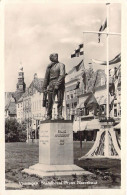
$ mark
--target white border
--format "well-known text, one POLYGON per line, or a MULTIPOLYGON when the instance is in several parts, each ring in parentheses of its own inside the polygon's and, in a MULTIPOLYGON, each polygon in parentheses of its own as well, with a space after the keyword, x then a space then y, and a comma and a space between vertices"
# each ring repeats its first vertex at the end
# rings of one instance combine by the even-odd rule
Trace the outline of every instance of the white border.
MULTIPOLYGON (((125 193, 125 184, 127 184, 127 181, 125 180, 126 176, 126 168, 125 170, 126 164, 126 136, 127 118, 126 120, 127 112, 127 77, 126 73, 127 65, 127 54, 126 50, 127 36, 127 1, 125 0, 112 0, 108 1, 109 2, 114 3, 121 3, 122 5, 122 88, 121 92, 122 96, 121 104, 122 108, 121 127, 122 131, 121 132, 122 136, 121 169, 121 189, 91 189, 78 190, 80 189, 72 190, 54 190, 56 189, 50 190, 5 190, 5 152, 4 131, 4 4, 7 3, 20 3, 24 2, 29 3, 36 3, 40 2, 49 3, 62 3, 63 1, 61 0, 6 0, 2 0, 0 3, 0 35, 0 76, 1 80, 0 85, 0 102, 1 100, 0 107, 0 160, 0 194, 4 195, 5 194, 22 194, 29 195, 36 194, 40 195, 40 193, 43 194, 56 194, 60 193, 61 195, 66 193, 66 195, 71 193, 74 194, 80 193, 82 195, 86 194, 91 195, 101 195, 108 194, 106 193, 113 195, 124 195, 125 193)), ((106 3, 107 1, 104 0, 95 0, 97 1, 89 0, 90 1, 82 0, 64 0, 64 2, 69 3, 101 3, 106 3)))

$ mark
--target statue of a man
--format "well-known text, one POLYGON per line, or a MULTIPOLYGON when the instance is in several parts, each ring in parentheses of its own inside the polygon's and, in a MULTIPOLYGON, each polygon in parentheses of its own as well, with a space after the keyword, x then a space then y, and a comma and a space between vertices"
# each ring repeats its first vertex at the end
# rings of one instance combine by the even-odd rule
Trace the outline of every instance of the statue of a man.
POLYGON ((62 116, 62 110, 64 94, 65 86, 65 66, 64 64, 59 62, 58 59, 58 54, 56 53, 54 53, 49 56, 51 62, 47 67, 44 80, 44 84, 43 89, 44 87, 44 93, 47 92, 48 96, 47 116, 47 120, 53 119, 52 118, 52 112, 53 104, 55 100, 55 96, 57 95, 58 103, 57 105, 58 119, 65 119, 62 116))

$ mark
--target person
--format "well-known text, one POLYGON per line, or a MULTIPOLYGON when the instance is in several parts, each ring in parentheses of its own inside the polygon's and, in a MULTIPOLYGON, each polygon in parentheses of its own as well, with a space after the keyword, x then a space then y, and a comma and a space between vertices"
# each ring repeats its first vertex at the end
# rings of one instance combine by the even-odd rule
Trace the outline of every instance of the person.
POLYGON ((47 112, 47 118, 45 119, 49 120, 52 119, 52 112, 53 104, 55 100, 55 96, 57 95, 57 101, 58 99, 57 107, 58 119, 65 119, 62 116, 62 110, 63 102, 65 87, 65 66, 64 64, 59 62, 58 59, 58 54, 56 53, 54 53, 50 55, 49 58, 51 62, 47 67, 45 75, 43 89, 44 89, 44 93, 47 92, 48 99, 47 112))

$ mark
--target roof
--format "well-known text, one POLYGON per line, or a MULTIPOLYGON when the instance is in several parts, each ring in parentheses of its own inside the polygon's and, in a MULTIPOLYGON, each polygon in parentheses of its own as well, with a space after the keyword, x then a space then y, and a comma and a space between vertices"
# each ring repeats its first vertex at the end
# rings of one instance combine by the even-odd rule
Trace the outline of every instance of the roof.
POLYGON ((76 89, 77 84, 78 83, 74 84, 68 87, 66 87, 66 92, 71 91, 75 89, 76 89))
POLYGON ((38 92, 42 93, 43 91, 43 87, 44 79, 42 78, 36 78, 38 77, 34 78, 30 85, 28 89, 28 93, 29 91, 30 95, 33 95, 34 91, 33 89, 35 88, 38 92))
POLYGON ((14 102, 10 102, 5 108, 5 110, 8 110, 10 116, 11 115, 16 115, 16 103, 14 102))
MULTIPOLYGON (((72 83, 79 80, 78 78, 72 78, 72 79, 65 83, 65 85, 72 83)), ((65 81, 66 81, 66 80, 65 79, 65 81)))
POLYGON ((95 87, 97 87, 101 85, 102 80, 102 78, 105 85, 106 81, 106 75, 104 70, 98 69, 96 72, 91 68, 85 70, 84 67, 84 63, 82 59, 79 64, 75 66, 69 71, 65 81, 66 81, 66 84, 69 84, 75 81, 77 80, 75 79, 79 80, 81 77, 85 80, 83 81, 87 86, 87 91, 89 92, 93 91, 95 87))
POLYGON ((23 94, 21 97, 17 102, 18 103, 23 101, 23 94))

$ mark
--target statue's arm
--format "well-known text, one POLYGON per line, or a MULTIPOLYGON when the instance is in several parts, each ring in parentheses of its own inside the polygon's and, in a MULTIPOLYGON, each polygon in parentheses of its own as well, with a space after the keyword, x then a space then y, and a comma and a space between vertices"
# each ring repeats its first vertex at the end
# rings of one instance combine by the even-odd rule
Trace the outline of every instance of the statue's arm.
POLYGON ((60 84, 61 85, 65 78, 65 65, 61 63, 60 64, 60 74, 56 84, 55 88, 59 88, 60 84))
POLYGON ((49 84, 49 68, 47 67, 44 80, 43 88, 46 89, 47 89, 47 87, 49 84))

